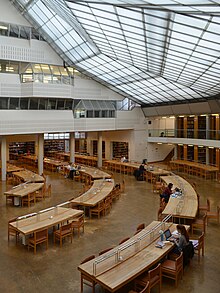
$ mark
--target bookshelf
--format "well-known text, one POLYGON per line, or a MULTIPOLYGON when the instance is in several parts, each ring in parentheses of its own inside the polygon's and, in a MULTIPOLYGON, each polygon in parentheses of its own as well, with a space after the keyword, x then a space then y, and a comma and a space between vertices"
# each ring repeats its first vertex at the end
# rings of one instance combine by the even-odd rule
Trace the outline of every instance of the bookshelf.
POLYGON ((9 158, 12 159, 14 158, 14 155, 30 154, 35 154, 35 141, 31 141, 27 142, 13 142, 9 143, 9 158))
MULTIPOLYGON (((93 140, 92 142, 93 156, 98 156, 98 142, 97 140, 93 140)), ((102 141, 102 158, 105 158, 105 141, 102 141)))
POLYGON ((121 159, 123 157, 127 157, 125 158, 129 159, 128 156, 128 142, 112 142, 112 158, 115 159, 121 159))

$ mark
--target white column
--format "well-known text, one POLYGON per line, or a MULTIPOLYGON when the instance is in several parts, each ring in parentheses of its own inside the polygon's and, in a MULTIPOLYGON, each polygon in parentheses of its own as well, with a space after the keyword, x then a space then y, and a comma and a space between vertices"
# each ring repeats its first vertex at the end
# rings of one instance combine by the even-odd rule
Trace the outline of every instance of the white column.
POLYGON ((206 147, 206 164, 209 165, 209 149, 210 148, 206 147))
POLYGON ((38 134, 38 174, 43 174, 43 167, 44 151, 44 134, 38 134))
POLYGON ((75 163, 75 137, 74 133, 70 133, 70 161, 71 163, 75 163))
POLYGON ((1 166, 2 170, 1 168, 2 174, 2 181, 6 181, 7 165, 7 161, 6 159, 7 155, 7 151, 6 138, 7 137, 3 136, 1 138, 1 166))
POLYGON ((210 122, 209 115, 207 115, 206 118, 206 139, 209 139, 210 137, 210 122))
POLYGON ((98 167, 102 167, 102 132, 98 132, 98 167))
POLYGON ((174 148, 174 160, 178 159, 177 158, 177 145, 175 145, 174 148))

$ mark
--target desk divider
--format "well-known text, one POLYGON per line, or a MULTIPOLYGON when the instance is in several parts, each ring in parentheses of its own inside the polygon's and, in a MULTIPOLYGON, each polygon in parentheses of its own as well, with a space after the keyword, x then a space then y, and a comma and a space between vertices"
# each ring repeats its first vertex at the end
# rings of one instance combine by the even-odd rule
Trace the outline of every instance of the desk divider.
POLYGON ((160 236, 160 230, 164 231, 167 227, 167 222, 172 216, 173 215, 168 215, 163 221, 157 224, 150 230, 144 231, 141 235, 136 238, 129 240, 126 242, 113 249, 105 254, 100 256, 93 261, 93 275, 96 276, 103 273, 113 266, 115 266, 129 258, 148 246, 153 242, 157 240, 160 236))

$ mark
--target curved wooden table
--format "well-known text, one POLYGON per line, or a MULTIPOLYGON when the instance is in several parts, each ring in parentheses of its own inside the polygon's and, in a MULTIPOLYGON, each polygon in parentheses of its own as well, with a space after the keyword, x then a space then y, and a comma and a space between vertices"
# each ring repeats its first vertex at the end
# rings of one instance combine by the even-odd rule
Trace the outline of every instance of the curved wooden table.
POLYGON ((96 205, 101 201, 107 197, 113 189, 114 187, 114 180, 111 179, 109 182, 109 180, 97 179, 99 180, 95 180, 91 188, 87 191, 78 197, 74 199, 71 200, 71 204, 72 202, 75 206, 76 205, 87 207, 92 207, 96 205))
POLYGON ((43 182, 45 181, 44 177, 31 171, 27 170, 22 170, 24 171, 13 172, 13 175, 18 178, 24 182, 43 182))
POLYGON ((164 215, 171 214, 175 217, 177 218, 190 219, 194 219, 196 216, 198 208, 198 201, 196 192, 191 185, 191 184, 181 177, 176 175, 171 175, 173 176, 162 176, 160 177, 166 184, 173 183, 173 190, 176 186, 184 191, 184 196, 177 197, 173 197, 171 196, 168 203, 166 207, 162 213, 164 215))
MULTIPOLYGON (((134 236, 127 241, 104 254, 99 256, 94 259, 79 266, 78 269, 82 274, 87 276, 111 292, 115 292, 122 287, 127 284, 147 270, 162 259, 173 248, 174 244, 170 242, 166 244, 163 249, 157 248, 154 246, 159 239, 159 235, 157 232, 154 236, 143 248, 137 249, 133 245, 129 246, 133 242, 139 237, 156 226, 160 222, 154 221, 139 233, 134 236), (120 261, 116 261, 114 255, 114 251, 125 246, 128 246, 127 251, 123 250, 123 257, 120 261), (100 267, 94 271, 94 265, 98 263, 100 267), (101 258, 105 260, 103 261, 99 263, 100 260, 101 258), (112 258, 107 256, 113 254, 112 258), (125 254, 126 254, 127 252, 127 258, 125 254)), ((176 229, 176 225, 170 222, 165 224, 165 229, 169 228, 172 232, 176 229)))

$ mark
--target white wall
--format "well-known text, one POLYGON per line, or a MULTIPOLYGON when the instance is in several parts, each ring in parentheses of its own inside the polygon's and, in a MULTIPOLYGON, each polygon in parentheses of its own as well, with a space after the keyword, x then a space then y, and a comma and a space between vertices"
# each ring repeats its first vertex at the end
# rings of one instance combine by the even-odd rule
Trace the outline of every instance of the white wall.
POLYGON ((21 16, 21 15, 17 10, 9 1, 10 0, 0 0, 1 14, 1 21, 3 22, 15 24, 18 24, 26 26, 31 26, 26 20, 26 19, 21 16))
POLYGON ((155 143, 148 143, 147 148, 148 146, 147 153, 147 158, 149 163, 152 162, 156 162, 163 161, 166 157, 171 151, 174 147, 174 146, 166 144, 159 145, 155 143))

